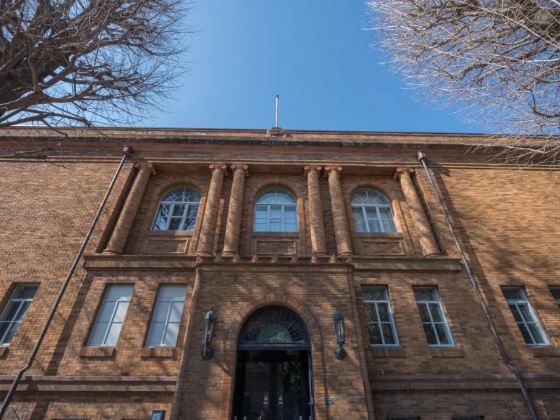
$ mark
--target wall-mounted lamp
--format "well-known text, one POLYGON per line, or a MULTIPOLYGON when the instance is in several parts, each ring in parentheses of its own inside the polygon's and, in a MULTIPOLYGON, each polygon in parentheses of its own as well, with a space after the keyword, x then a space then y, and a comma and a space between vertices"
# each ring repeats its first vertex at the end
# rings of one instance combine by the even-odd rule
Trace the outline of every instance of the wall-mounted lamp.
POLYGON ((213 336, 215 325, 217 318, 213 310, 209 310, 204 316, 204 330, 202 342, 202 350, 201 355, 203 360, 209 360, 213 357, 214 351, 210 346, 213 336))
POLYGON ((346 352, 343 346, 345 342, 345 336, 344 317, 337 307, 337 309, 333 315, 333 322, 337 343, 338 345, 334 351, 335 357, 340 360, 345 358, 346 352))

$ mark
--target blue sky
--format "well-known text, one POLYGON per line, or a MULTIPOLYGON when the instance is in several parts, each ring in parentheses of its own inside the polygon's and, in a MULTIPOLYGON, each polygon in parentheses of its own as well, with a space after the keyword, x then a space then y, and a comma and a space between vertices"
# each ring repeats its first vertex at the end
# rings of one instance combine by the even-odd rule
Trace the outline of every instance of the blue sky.
POLYGON ((403 81, 382 63, 383 55, 370 46, 376 42, 376 32, 364 30, 368 25, 367 7, 362 0, 194 0, 186 25, 195 32, 189 38, 190 47, 185 57, 190 71, 181 77, 171 97, 163 101, 164 112, 155 111, 150 118, 143 121, 143 125, 163 127, 246 128, 268 129, 274 122, 274 95, 280 94, 280 126, 287 129, 451 132, 475 132, 488 131, 483 126, 465 123, 458 113, 426 101, 418 93, 404 88, 403 81))

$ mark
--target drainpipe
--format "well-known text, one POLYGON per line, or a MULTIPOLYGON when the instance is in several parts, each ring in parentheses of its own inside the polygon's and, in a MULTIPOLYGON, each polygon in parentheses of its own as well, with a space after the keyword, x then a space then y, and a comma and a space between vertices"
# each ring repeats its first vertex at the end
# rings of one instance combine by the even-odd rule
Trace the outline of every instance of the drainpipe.
POLYGON ((74 258, 65 280, 60 288, 36 343, 24 367, 20 369, 11 385, 9 390, 0 408, 0 419, 3 419, 10 403, 15 395, 17 388, 25 373, 32 365, 38 352, 65 292, 90 239, 113 188, 127 158, 131 156, 134 152, 131 146, 125 146, 123 149, 123 155, 110 183, 106 191, 84 239, 77 253, 74 258))
POLYGON ((456 247, 460 255, 462 263, 465 269, 471 285, 475 292, 491 331, 499 349, 502 361, 515 377, 522 394, 525 400, 532 419, 539 420, 539 418, 522 377, 520 373, 513 365, 507 353, 504 345, 496 329, 488 308, 484 300, 478 283, 475 279, 473 272, 466 258, 465 254, 452 225, 447 211, 444 205, 442 198, 436 188, 435 183, 428 169, 427 162, 427 158, 426 154, 420 151, 417 156, 418 160, 422 165, 428 180, 441 208, 446 223, 453 238, 456 247))

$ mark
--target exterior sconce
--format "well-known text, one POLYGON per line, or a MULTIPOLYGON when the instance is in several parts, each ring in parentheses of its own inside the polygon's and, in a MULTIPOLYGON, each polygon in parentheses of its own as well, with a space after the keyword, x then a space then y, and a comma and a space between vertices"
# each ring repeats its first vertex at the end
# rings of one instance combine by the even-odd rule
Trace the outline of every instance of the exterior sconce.
POLYGON ((337 307, 337 309, 333 315, 333 322, 337 343, 338 345, 334 351, 335 357, 340 360, 344 359, 346 355, 346 351, 344 350, 343 346, 345 342, 345 336, 344 317, 337 307))
POLYGON ((213 310, 209 310, 204 316, 204 330, 202 342, 202 350, 201 355, 203 360, 209 360, 213 357, 214 351, 210 346, 213 336, 215 325, 217 318, 213 310))

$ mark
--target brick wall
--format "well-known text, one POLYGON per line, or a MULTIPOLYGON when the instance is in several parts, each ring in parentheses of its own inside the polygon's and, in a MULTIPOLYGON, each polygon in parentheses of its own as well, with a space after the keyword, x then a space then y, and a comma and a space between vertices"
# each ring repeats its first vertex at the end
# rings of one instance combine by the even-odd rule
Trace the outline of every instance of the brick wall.
MULTIPOLYGON (((502 360, 471 286, 457 259, 458 254, 433 192, 414 160, 415 148, 396 145, 366 148, 358 153, 346 147, 220 144, 186 145, 171 141, 168 145, 138 143, 138 156, 153 163, 157 173, 151 176, 134 221, 123 256, 99 254, 108 239, 131 168, 122 174, 87 252, 85 271, 80 263, 30 375, 21 386, 13 407, 19 418, 146 418, 158 408, 177 418, 208 419, 228 418, 231 411, 235 373, 237 333, 246 318, 256 309, 273 303, 293 308, 303 319, 311 335, 315 413, 318 419, 358 419, 413 415, 428 419, 449 419, 453 415, 479 414, 498 419, 529 417, 517 385, 502 360), (248 163, 249 172, 244 191, 239 260, 221 260, 232 181, 231 173, 224 179, 215 231, 212 257, 195 258, 210 181, 209 162, 248 163), (324 167, 334 163, 342 166, 341 181, 354 254, 353 260, 337 259, 329 186, 323 175, 319 183, 329 260, 312 262, 307 184, 302 167, 310 163, 324 167), (176 348, 166 352, 148 351, 143 347, 159 285, 171 283, 187 284, 187 297, 176 348), (106 285, 115 283, 134 284, 134 291, 117 346, 109 352, 87 349, 86 343, 106 285), (271 185, 285 186, 297 199, 299 233, 289 235, 253 234, 252 229, 255 198, 271 185), (370 348, 362 295, 363 285, 388 285, 401 345, 399 349, 382 350, 370 348), (173 186, 194 186, 202 196, 194 232, 150 232, 160 197, 173 186), (350 206, 351 193, 362 186, 382 190, 391 201, 398 233, 394 235, 364 235, 356 232, 350 206), (437 286, 457 347, 450 349, 428 348, 411 287, 419 285, 437 286), (397 166, 417 167, 414 181, 443 255, 424 259, 417 230, 401 187, 393 175, 397 166), (205 362, 200 357, 203 314, 212 307, 219 317, 214 340, 215 358, 205 362), (345 313, 348 357, 338 361, 332 353, 336 343, 331 322, 335 307, 345 313), (296 250, 293 259, 255 259, 260 241, 274 254, 274 243, 293 242, 296 250)), ((535 168, 523 171, 474 154, 464 157, 464 149, 433 146, 429 155, 438 185, 510 358, 523 374, 540 417, 553 419, 558 411, 560 312, 547 287, 559 284, 557 268, 559 194, 555 185, 557 171, 535 168), (499 288, 507 284, 524 287, 553 345, 541 350, 526 346, 499 288)), ((78 144, 66 145, 65 156, 47 162, 4 159, 0 164, 0 298, 3 306, 15 282, 37 282, 40 288, 15 338, 2 358, 0 388, 7 389, 10 374, 23 364, 115 168, 118 149, 109 143, 101 152, 78 144)))

